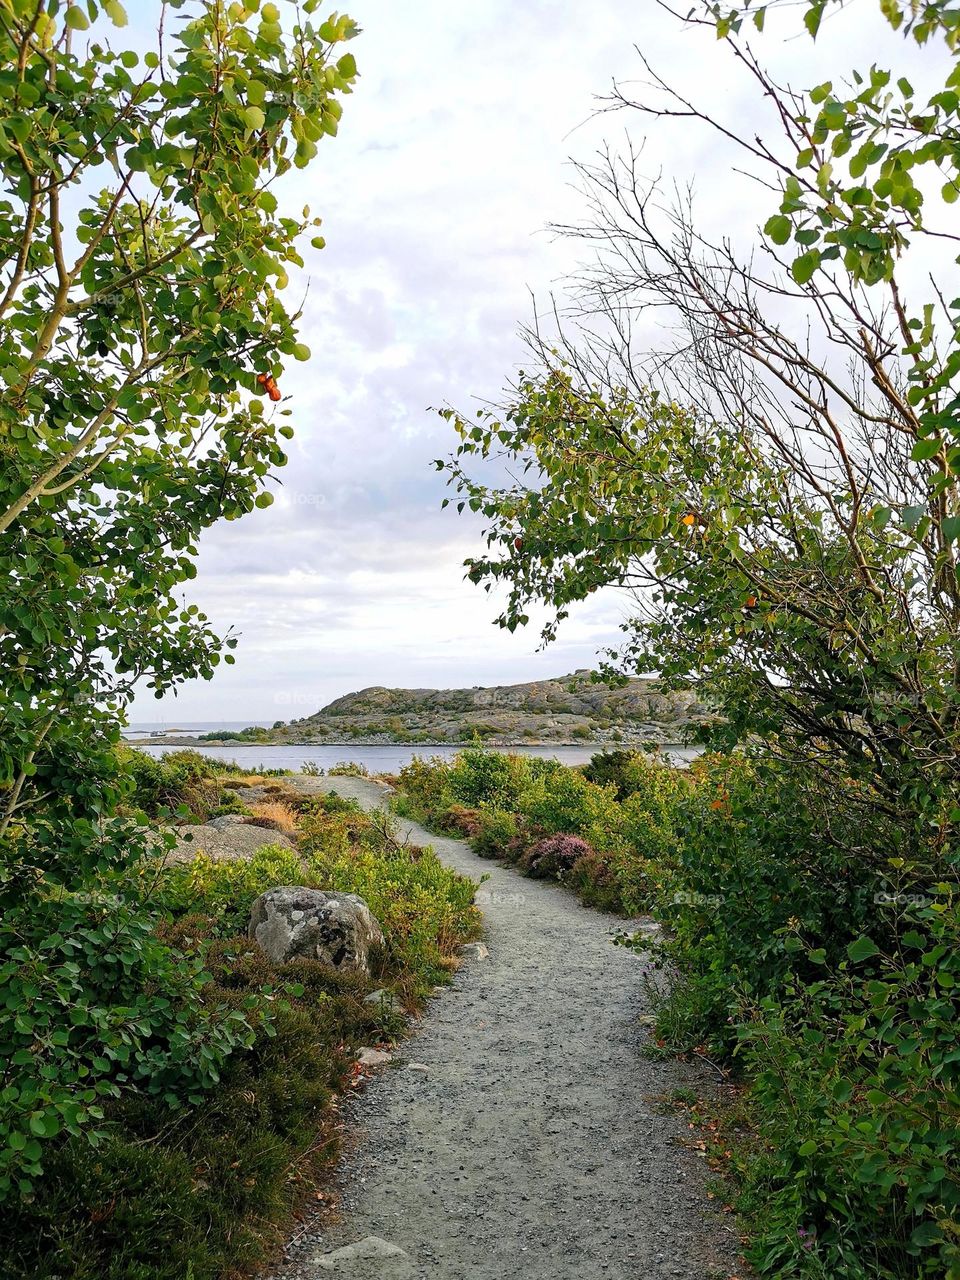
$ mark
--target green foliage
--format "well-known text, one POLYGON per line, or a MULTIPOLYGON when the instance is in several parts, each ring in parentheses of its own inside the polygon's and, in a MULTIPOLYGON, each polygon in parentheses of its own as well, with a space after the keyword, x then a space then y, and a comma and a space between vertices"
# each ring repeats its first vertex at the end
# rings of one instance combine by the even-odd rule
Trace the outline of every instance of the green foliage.
POLYGON ((477 812, 477 828, 471 840, 471 846, 478 855, 485 857, 504 857, 508 848, 518 835, 518 823, 514 814, 506 810, 484 803, 477 812))
MULTIPOLYGON (((125 709, 139 680, 160 695, 189 678, 210 676, 234 638, 221 643, 197 608, 181 603, 181 585, 195 575, 196 540, 215 521, 270 505, 264 482, 284 461, 288 411, 267 412, 256 379, 306 355, 281 296, 311 217, 279 217, 273 181, 313 157, 320 136, 333 134, 357 67, 339 48, 355 31, 347 17, 310 22, 311 1, 285 32, 277 8, 172 0, 179 16, 157 48, 136 52, 118 46, 110 27, 126 23, 118 0, 80 5, 12 0, 0 24, 0 383, 0 915, 0 965, 5 993, 0 1018, 0 1199, 45 1195, 39 1176, 57 1144, 98 1183, 95 1152, 114 1145, 113 1120, 125 1107, 145 1104, 168 1118, 197 1104, 266 1024, 258 997, 222 1002, 198 952, 185 952, 158 936, 159 908, 150 895, 159 873, 149 835, 116 813, 182 806, 203 818, 226 804, 209 762, 189 751, 157 761, 118 747, 125 709)), ((109 1267, 77 1262, 69 1274, 107 1275, 109 1267)), ((160 1274, 128 1257, 126 1274, 160 1274)))
MULTIPOLYGON (((960 514, 960 305, 952 266, 941 255, 927 286, 930 251, 956 240, 952 207, 960 191, 960 12, 952 3, 880 3, 888 23, 938 52, 909 78, 879 66, 850 73, 846 51, 820 25, 830 0, 805 0, 805 27, 837 61, 836 73, 808 93, 782 92, 752 46, 735 42, 747 10, 709 3, 686 16, 733 44, 733 61, 757 91, 757 124, 739 141, 724 121, 654 72, 636 103, 615 89, 614 102, 660 124, 702 125, 781 200, 764 227, 766 253, 745 252, 699 227, 690 204, 666 199, 643 179, 634 147, 581 168, 590 208, 580 233, 598 248, 578 280, 579 315, 556 335, 528 332, 531 361, 498 410, 445 414, 459 440, 446 469, 459 504, 483 518, 486 543, 466 564, 468 579, 507 594, 499 624, 513 630, 546 604, 548 641, 575 605, 605 585, 634 588, 639 607, 613 660, 622 671, 658 671, 667 689, 698 689, 718 714, 700 740, 728 753, 749 742, 751 755, 708 759, 693 771, 695 786, 626 788, 622 757, 592 762, 587 786, 609 781, 620 799, 601 819, 607 844, 594 839, 592 796, 568 783, 522 796, 532 822, 585 835, 601 852, 573 868, 570 883, 602 885, 623 858, 640 871, 630 893, 651 898, 668 931, 657 953, 676 980, 658 1015, 659 1037, 677 1049, 705 1049, 744 1068, 761 1149, 744 1173, 753 1234, 751 1256, 763 1275, 812 1280, 958 1276, 957 871, 960 822, 960 514), (666 314, 659 348, 642 357, 630 340, 639 316, 666 314)), ((749 12, 761 30, 768 4, 749 12)))
POLYGON ((18 806, 40 794, 47 805, 69 804, 95 777, 136 680, 144 680, 159 695, 185 679, 213 673, 222 647, 197 608, 180 604, 179 586, 194 575, 195 540, 211 524, 269 504, 263 481, 283 463, 288 411, 267 412, 256 378, 306 354, 281 296, 311 216, 281 217, 271 186, 278 175, 313 158, 320 138, 333 133, 356 74, 353 58, 339 50, 356 28, 343 16, 317 26, 301 17, 294 31, 238 5, 221 7, 177 0, 178 22, 166 30, 162 76, 158 52, 118 49, 111 27, 120 5, 12 4, 0 34, 4 108, 0 147, 0 322, 0 452, 0 557, 5 567, 0 603, 0 667, 4 672, 0 750, 0 832, 18 806), (82 19, 91 37, 69 38, 82 19))
POLYGON ((310 883, 309 878, 305 880, 303 862, 298 852, 281 845, 267 845, 257 850, 248 858, 225 861, 215 860, 200 852, 190 862, 171 865, 164 873, 158 895, 164 909, 176 915, 204 912, 214 917, 213 929, 220 937, 243 933, 249 921, 250 908, 254 900, 269 888, 284 884, 310 883))
MULTIPOLYGON (((335 796, 309 797, 304 809, 301 853, 278 847, 261 849, 249 860, 216 862, 203 856, 165 868, 153 893, 154 929, 147 932, 140 905, 130 910, 122 897, 80 898, 68 908, 82 918, 65 941, 48 935, 34 946, 35 961, 13 952, 14 970, 4 967, 7 991, 16 982, 29 994, 35 1021, 27 1027, 19 994, 0 1034, 19 1036, 6 1078, 8 1084, 36 1078, 22 1063, 23 1054, 54 1069, 67 1090, 63 1098, 5 1097, 4 1124, 20 1115, 25 1141, 11 1141, 24 1179, 42 1146, 45 1175, 28 1197, 13 1201, 0 1226, 0 1246, 11 1280, 61 1274, 86 1280, 148 1278, 213 1280, 260 1264, 275 1247, 337 1148, 328 1099, 347 1085, 354 1047, 396 1032, 396 1017, 365 1005, 371 981, 306 960, 275 968, 245 935, 252 898, 279 883, 300 883, 362 894, 383 925, 387 947, 373 959, 376 979, 414 1001, 448 976, 456 948, 478 928, 471 883, 443 866, 431 852, 402 846, 388 823, 335 796), (62 1027, 60 996, 76 1010, 69 1038, 47 1036, 46 1011, 53 1006, 52 1026, 62 1027), (76 1012, 82 1008, 96 1021, 91 1027, 76 1012), (58 948, 77 957, 61 963, 58 948)), ((19 950, 24 951, 24 920, 5 917, 1 934, 17 930, 19 950)), ((156 880, 156 865, 146 861, 140 871, 143 882, 156 880)), ((53 923, 63 918, 63 903, 44 905, 53 923)), ((52 926, 35 903, 35 932, 52 926)))
POLYGON ((447 785, 454 799, 464 805, 475 807, 484 802, 508 809, 515 808, 520 791, 529 775, 528 759, 489 751, 478 747, 470 747, 459 752, 449 770, 447 785))
MULTIPOLYGON (((36 1192, 36 1183, 45 1170, 45 1146, 62 1134, 72 1134, 98 1147, 107 1134, 105 1105, 111 1100, 139 1094, 159 1096, 168 1108, 200 1103, 203 1092, 217 1083, 223 1064, 236 1049, 250 1045, 253 1034, 250 1018, 259 1016, 256 1003, 247 1008, 222 1006, 213 997, 201 957, 180 955, 157 938, 158 908, 144 905, 141 896, 150 863, 145 861, 141 880, 106 872, 79 892, 54 891, 48 881, 38 879, 30 890, 22 884, 7 884, 0 927, 0 977, 5 995, 0 1011, 0 1052, 5 1063, 0 1101, 0 1198, 36 1192)), ((150 856, 140 829, 117 821, 102 839, 101 855, 107 867, 117 856, 114 844, 150 856)))
POLYGON ((278 1246, 294 1211, 328 1168, 338 1144, 325 1110, 332 1093, 347 1086, 351 1046, 376 1037, 376 1017, 363 1003, 364 984, 313 962, 302 961, 275 970, 245 937, 209 944, 208 918, 193 916, 168 934, 169 945, 186 947, 186 957, 207 946, 208 998, 229 1007, 241 1007, 272 989, 270 1022, 261 1024, 247 1053, 231 1055, 216 1087, 200 1105, 172 1114, 167 1106, 148 1098, 130 1099, 109 1106, 104 1140, 95 1148, 74 1140, 52 1144, 49 1174, 36 1197, 17 1203, 0 1224, 0 1242, 10 1280, 35 1280, 37 1276, 68 1275, 79 1280, 181 1280, 186 1275, 211 1280, 264 1261, 278 1246))
POLYGON ((692 1030, 697 1043, 706 1038, 716 1052, 729 1051, 738 1033, 731 1016, 746 1002, 780 994, 788 980, 814 981, 822 970, 809 960, 800 939, 815 939, 824 952, 820 962, 833 967, 846 958, 846 945, 864 931, 874 914, 873 898, 883 885, 871 870, 845 857, 842 841, 880 835, 882 828, 866 815, 845 813, 834 796, 829 817, 810 805, 811 798, 795 776, 772 761, 735 756, 703 757, 696 765, 697 786, 685 792, 674 818, 677 841, 671 872, 665 877, 657 912, 672 930, 664 954, 698 987, 698 1025, 692 1030))
POLYGON ((957 1264, 957 1237, 947 1225, 955 1217, 960 1189, 952 1163, 960 1136, 956 1034, 958 927, 954 889, 927 874, 855 785, 840 793, 773 759, 736 757, 700 759, 695 768, 696 785, 681 798, 675 820, 677 855, 662 883, 657 912, 670 931, 653 953, 677 975, 674 987, 658 1009, 658 1035, 682 1051, 705 1044, 710 1055, 733 1057, 750 1083, 747 1100, 761 1142, 745 1173, 744 1203, 753 1222, 752 1258, 765 1276, 938 1277, 957 1264), (874 856, 853 860, 847 852, 856 841, 874 856))
POLYGON ((366 767, 361 762, 351 761, 340 761, 331 766, 328 771, 328 776, 349 776, 361 778, 365 778, 369 777, 369 772, 366 767))
POLYGON ((602 850, 610 850, 619 844, 620 811, 615 798, 614 786, 600 786, 587 780, 579 770, 557 769, 534 780, 518 798, 518 806, 531 828, 546 834, 581 834, 593 847, 602 850))
POLYGON ((868 962, 842 962, 837 971, 804 986, 791 981, 781 1002, 768 997, 744 1012, 739 1030, 741 1056, 752 1080, 750 1100, 762 1147, 751 1168, 747 1203, 762 1201, 750 1254, 765 1275, 829 1276, 841 1279, 953 1276, 960 1265, 960 1186, 955 1163, 960 1131, 957 974, 957 915, 924 908, 889 955, 880 952, 868 962))
POLYGON ((471 749, 460 753, 452 764, 438 758, 428 762, 416 759, 399 775, 395 809, 449 834, 468 839, 477 853, 521 863, 528 849, 544 836, 561 835, 580 836, 587 844, 565 881, 588 903, 627 915, 649 909, 675 852, 674 813, 678 799, 689 790, 683 772, 639 754, 624 752, 616 764, 617 776, 628 798, 621 805, 616 800, 616 781, 599 786, 580 770, 567 768, 552 760, 471 749))
POLYGON ((400 843, 391 827, 365 815, 357 815, 352 837, 343 838, 342 817, 329 819, 324 827, 305 830, 302 846, 309 881, 319 887, 360 894, 380 922, 386 936, 386 972, 395 975, 406 992, 414 998, 425 995, 450 972, 457 944, 478 931, 480 918, 473 904, 474 884, 444 865, 431 849, 412 848, 400 843))
POLYGON ((185 808, 196 818, 204 820, 214 815, 214 811, 225 806, 225 811, 235 811, 236 799, 223 790, 217 779, 218 768, 215 762, 193 750, 166 752, 159 758, 148 756, 144 752, 121 746, 117 750, 122 775, 129 784, 125 804, 155 818, 164 810, 174 811, 185 808))

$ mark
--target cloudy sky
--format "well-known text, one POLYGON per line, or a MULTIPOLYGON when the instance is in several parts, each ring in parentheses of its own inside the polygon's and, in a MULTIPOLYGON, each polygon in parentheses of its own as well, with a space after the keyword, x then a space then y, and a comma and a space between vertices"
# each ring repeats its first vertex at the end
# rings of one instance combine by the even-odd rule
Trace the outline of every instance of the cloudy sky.
MULTIPOLYGON (((588 160, 602 142, 645 141, 646 171, 694 184, 700 212, 711 228, 747 236, 775 210, 772 197, 734 177, 731 152, 683 122, 653 130, 637 117, 595 114, 595 95, 643 76, 635 44, 664 76, 743 129, 762 128, 754 94, 737 74, 727 50, 702 31, 686 31, 651 0, 523 0, 478 0, 459 6, 444 0, 344 0, 364 31, 352 45, 362 75, 335 140, 325 140, 315 164, 288 180, 284 198, 324 217, 325 250, 306 249, 309 290, 302 333, 314 356, 282 378, 298 431, 272 507, 210 532, 202 542, 199 575, 188 593, 220 627, 241 633, 234 666, 161 702, 139 698, 130 719, 175 721, 285 719, 308 714, 335 696, 371 684, 444 687, 537 679, 591 665, 598 650, 616 641, 625 604, 601 593, 576 610, 551 649, 539 653, 537 627, 512 636, 491 625, 496 611, 487 594, 463 581, 463 559, 478 548, 478 523, 439 509, 445 485, 430 461, 450 451, 451 432, 429 407, 494 399, 522 357, 516 327, 531 317, 531 293, 544 302, 576 265, 580 250, 543 230, 550 221, 574 221, 583 210, 569 160, 588 160)), ((796 35, 797 7, 756 42, 779 77, 804 87, 845 71, 853 48, 857 65, 905 59, 904 46, 878 21, 874 0, 858 0, 832 20, 817 46, 796 35)), ((298 299, 303 282, 292 281, 290 297, 298 299)))

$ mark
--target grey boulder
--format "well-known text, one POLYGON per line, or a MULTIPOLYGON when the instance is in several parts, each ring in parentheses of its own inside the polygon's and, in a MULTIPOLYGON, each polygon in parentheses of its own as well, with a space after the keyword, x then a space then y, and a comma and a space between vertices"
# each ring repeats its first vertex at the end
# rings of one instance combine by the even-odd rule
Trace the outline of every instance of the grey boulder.
POLYGON ((273 964, 282 964, 300 958, 315 959, 342 970, 369 974, 369 953, 372 946, 383 945, 384 939, 380 925, 362 898, 353 894, 330 893, 300 886, 279 886, 260 895, 252 905, 248 935, 258 943, 273 964))

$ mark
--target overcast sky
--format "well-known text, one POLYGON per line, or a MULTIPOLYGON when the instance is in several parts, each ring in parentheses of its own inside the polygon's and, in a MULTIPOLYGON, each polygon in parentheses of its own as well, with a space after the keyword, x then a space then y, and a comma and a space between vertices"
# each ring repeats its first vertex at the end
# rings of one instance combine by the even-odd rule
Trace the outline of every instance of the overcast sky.
MULTIPOLYGON (((430 462, 451 450, 451 431, 429 407, 495 399, 522 356, 516 327, 531 317, 530 292, 545 301, 577 264, 578 248, 543 231, 549 221, 575 220, 582 211, 569 159, 588 160, 603 140, 644 139, 646 171, 695 185, 700 212, 711 227, 747 236, 775 210, 774 198, 734 177, 731 153, 684 122, 654 130, 626 115, 593 116, 596 95, 643 74, 633 46, 638 44, 664 76, 743 128, 760 128, 755 94, 737 74, 727 50, 703 32, 685 31, 651 0, 525 1, 479 0, 457 6, 446 0, 343 0, 364 31, 352 44, 361 75, 336 139, 324 141, 315 163, 286 182, 285 199, 323 217, 327 248, 305 251, 309 286, 302 336, 314 351, 310 363, 293 365, 281 382, 298 431, 272 507, 213 530, 202 540, 198 577, 187 594, 222 628, 240 632, 235 667, 222 667, 213 682, 185 685, 177 699, 138 698, 130 719, 169 721, 285 719, 306 715, 341 693, 369 685, 445 687, 538 679, 591 665, 598 650, 617 640, 624 603, 600 593, 576 609, 552 648, 539 653, 537 627, 511 636, 492 625, 496 609, 487 594, 463 580, 463 559, 479 548, 478 523, 440 509, 445 483, 430 462)), ((875 0, 859 0, 834 18, 816 47, 795 33, 799 8, 755 42, 781 78, 805 87, 857 65, 917 60, 875 15, 875 0)), ((292 281, 289 297, 295 305, 303 282, 292 281)))

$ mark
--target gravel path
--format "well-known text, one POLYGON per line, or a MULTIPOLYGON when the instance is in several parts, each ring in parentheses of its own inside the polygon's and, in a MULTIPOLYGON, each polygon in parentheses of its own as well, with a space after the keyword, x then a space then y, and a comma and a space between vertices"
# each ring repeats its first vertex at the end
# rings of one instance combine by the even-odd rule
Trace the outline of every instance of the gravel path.
MULTIPOLYGON (((347 1154, 341 1167, 342 1201, 336 1221, 317 1221, 293 1242, 273 1280, 317 1280, 328 1275, 367 1280, 687 1280, 713 1280, 738 1274, 735 1226, 705 1195, 705 1165, 684 1142, 690 1135, 683 1120, 661 1114, 656 1099, 680 1086, 711 1087, 701 1070, 643 1058, 643 959, 609 941, 622 921, 582 907, 570 893, 477 858, 463 842, 438 837, 405 820, 414 842, 432 845, 447 863, 477 880, 490 876, 477 895, 485 913, 487 957, 475 947, 447 989, 433 1000, 421 1025, 349 1109, 347 1154)), ((382 802, 383 788, 359 779, 309 779, 312 788, 353 796, 369 807, 382 802)))

